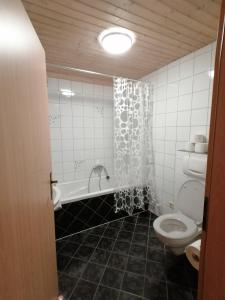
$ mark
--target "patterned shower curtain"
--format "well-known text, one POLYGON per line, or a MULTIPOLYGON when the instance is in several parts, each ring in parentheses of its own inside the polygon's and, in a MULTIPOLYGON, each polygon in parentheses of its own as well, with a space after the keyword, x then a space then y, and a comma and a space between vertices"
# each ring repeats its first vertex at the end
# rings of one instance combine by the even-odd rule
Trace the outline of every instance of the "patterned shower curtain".
POLYGON ((115 211, 125 210, 128 214, 132 215, 134 208, 143 209, 148 203, 148 209, 157 214, 157 205, 155 185, 154 158, 153 152, 152 129, 153 103, 152 95, 154 90, 149 82, 138 81, 122 78, 114 78, 114 172, 117 191, 114 195, 115 205, 115 211))

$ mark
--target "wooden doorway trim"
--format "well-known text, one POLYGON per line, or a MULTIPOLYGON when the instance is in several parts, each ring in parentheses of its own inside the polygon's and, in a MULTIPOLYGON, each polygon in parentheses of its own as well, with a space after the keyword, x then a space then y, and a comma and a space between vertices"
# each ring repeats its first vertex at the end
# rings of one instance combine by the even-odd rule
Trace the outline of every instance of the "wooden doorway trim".
POLYGON ((222 1, 216 55, 214 78, 213 95, 210 132, 208 160, 206 184, 205 199, 204 225, 202 239, 200 266, 199 277, 199 281, 198 300, 225 300, 225 37, 224 33, 225 29, 225 0, 222 1))

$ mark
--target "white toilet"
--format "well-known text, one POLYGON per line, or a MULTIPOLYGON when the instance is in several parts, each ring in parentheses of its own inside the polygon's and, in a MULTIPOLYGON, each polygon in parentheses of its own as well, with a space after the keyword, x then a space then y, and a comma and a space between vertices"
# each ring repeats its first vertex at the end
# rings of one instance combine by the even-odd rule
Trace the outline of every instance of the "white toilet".
POLYGON ((167 214, 159 216, 154 222, 153 225, 156 235, 160 241, 166 245, 174 254, 179 255, 183 253, 186 246, 198 238, 202 230, 201 226, 202 224, 204 204, 204 188, 205 190, 204 180, 190 179, 183 183, 179 190, 175 206, 177 211, 176 213, 167 214))

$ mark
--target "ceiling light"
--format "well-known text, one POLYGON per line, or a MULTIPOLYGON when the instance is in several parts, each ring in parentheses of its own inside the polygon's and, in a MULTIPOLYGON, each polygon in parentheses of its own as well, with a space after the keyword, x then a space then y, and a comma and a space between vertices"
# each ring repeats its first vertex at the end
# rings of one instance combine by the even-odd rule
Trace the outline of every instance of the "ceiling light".
POLYGON ((71 97, 75 95, 75 94, 72 90, 68 89, 60 89, 61 94, 67 97, 71 97))
POLYGON ((102 32, 101 33, 98 38, 99 43, 100 43, 104 50, 111 54, 118 55, 127 52, 132 46, 135 40, 135 36, 134 33, 124 28, 118 27, 113 27, 108 29, 107 29, 102 32))

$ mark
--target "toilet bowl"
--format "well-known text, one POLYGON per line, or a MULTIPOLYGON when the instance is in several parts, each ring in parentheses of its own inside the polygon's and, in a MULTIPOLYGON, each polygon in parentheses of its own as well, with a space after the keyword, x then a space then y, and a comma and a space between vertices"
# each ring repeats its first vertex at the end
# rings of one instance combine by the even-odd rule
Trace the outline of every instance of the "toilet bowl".
POLYGON ((204 183, 200 181, 196 180, 187 180, 181 187, 178 193, 177 198, 176 206, 177 212, 160 216, 154 221, 153 225, 156 235, 160 241, 166 245, 174 254, 179 255, 183 253, 186 246, 195 240, 201 233, 201 227, 203 215, 204 199, 204 183))

